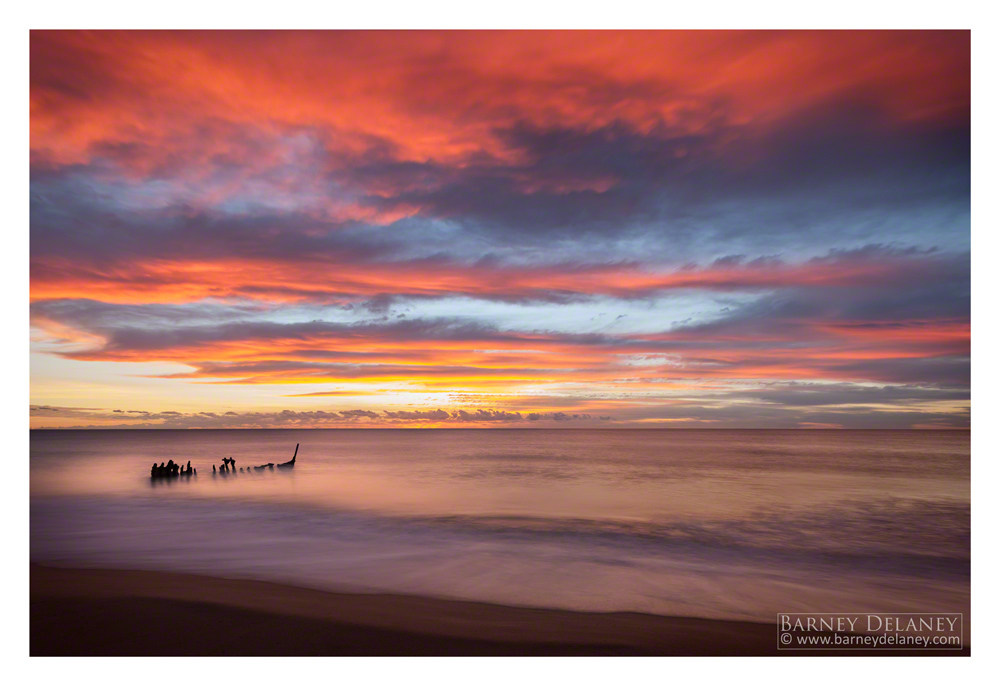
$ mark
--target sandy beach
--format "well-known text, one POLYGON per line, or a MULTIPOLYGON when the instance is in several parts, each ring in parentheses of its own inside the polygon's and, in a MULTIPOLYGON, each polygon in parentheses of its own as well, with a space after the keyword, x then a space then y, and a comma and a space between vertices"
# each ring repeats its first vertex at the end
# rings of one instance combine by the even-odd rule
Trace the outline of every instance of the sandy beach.
POLYGON ((593 613, 524 608, 402 595, 333 593, 264 582, 159 572, 53 568, 31 565, 31 655, 36 656, 183 656, 294 656, 539 655, 562 656, 605 655, 775 655, 775 625, 626 613, 593 613))

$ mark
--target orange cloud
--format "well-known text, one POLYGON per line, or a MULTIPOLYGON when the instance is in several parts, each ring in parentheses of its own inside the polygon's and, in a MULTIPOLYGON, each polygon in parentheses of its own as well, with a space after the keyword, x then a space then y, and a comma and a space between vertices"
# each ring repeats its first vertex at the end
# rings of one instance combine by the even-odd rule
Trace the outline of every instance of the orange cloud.
POLYGON ((770 263, 686 269, 658 272, 632 265, 546 265, 537 267, 466 265, 446 262, 356 263, 327 260, 187 260, 183 261, 137 260, 131 264, 102 268, 39 255, 32 265, 31 299, 90 298, 115 303, 177 303, 209 298, 257 298, 280 302, 320 300, 328 302, 376 295, 443 296, 459 294, 500 299, 543 298, 548 294, 571 294, 634 297, 676 289, 726 290, 890 284, 922 267, 928 269, 927 277, 933 278, 935 262, 905 259, 816 261, 797 265, 770 263))
MULTIPOLYGON (((171 362, 187 368, 165 376, 181 383, 267 385, 336 384, 339 389, 283 396, 362 395, 400 387, 492 396, 505 412, 606 412, 610 402, 683 406, 689 394, 705 404, 739 380, 824 380, 961 385, 968 372, 970 325, 963 309, 968 260, 940 251, 961 232, 961 221, 909 243, 910 224, 898 218, 918 194, 938 198, 926 222, 963 215, 962 152, 969 116, 970 32, 88 32, 34 31, 31 37, 32 303, 39 344, 73 362, 171 362), (141 307, 244 303, 291 312, 321 305, 363 309, 364 301, 433 300, 458 296, 514 304, 656 299, 666 294, 703 297, 698 323, 665 321, 642 332, 557 333, 541 320, 529 330, 478 327, 333 326, 326 322, 151 325, 141 307), (137 307, 112 323, 63 316, 57 305, 73 301, 137 307), (890 198, 868 216, 824 222, 846 187, 862 189, 859 214, 884 195, 890 198), (724 314, 718 300, 732 293, 760 304, 724 314), (792 227, 770 233, 762 214, 770 205, 792 227), (912 166, 918 186, 877 186, 912 166), (558 397, 561 390, 573 396, 557 409, 524 396, 558 397), (881 222, 890 227, 859 249, 858 236, 881 222), (951 300, 901 294, 941 286, 951 300), (870 154, 852 154, 874 140, 887 143, 870 154), (775 257, 790 241, 813 246, 775 257), (674 236, 683 236, 690 251, 674 250, 674 236)), ((637 418, 644 423, 718 421, 693 414, 637 418)), ((824 418, 790 425, 837 425, 824 418)), ((599 330, 577 321, 574 331, 599 330)))
MULTIPOLYGON (((521 121, 544 127, 555 124, 594 128, 621 121, 640 132, 663 126, 694 132, 706 126, 759 125, 842 92, 864 92, 891 116, 902 121, 943 119, 967 114, 969 32, 398 32, 80 32, 32 31, 32 35, 31 147, 36 158, 67 164, 87 161, 109 143, 142 145, 144 154, 130 160, 146 169, 172 154, 170 134, 188 125, 193 115, 203 120, 267 122, 321 129, 345 153, 372 139, 391 141, 401 160, 461 160, 484 153, 504 158, 518 155, 493 136, 495 128, 521 121)), ((224 152, 210 147, 202 152, 206 157, 224 152)))

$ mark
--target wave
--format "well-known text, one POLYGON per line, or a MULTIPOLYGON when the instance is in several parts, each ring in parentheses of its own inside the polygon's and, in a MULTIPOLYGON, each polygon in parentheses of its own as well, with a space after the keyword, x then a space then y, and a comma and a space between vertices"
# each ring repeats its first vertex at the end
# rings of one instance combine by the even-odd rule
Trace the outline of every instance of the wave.
MULTIPOLYGON (((871 597, 872 607, 910 611, 925 601, 960 602, 967 596, 969 569, 966 540, 953 543, 951 551, 905 551, 888 539, 894 533, 889 512, 868 522, 863 536, 856 522, 851 525, 856 548, 830 534, 846 509, 791 521, 777 513, 743 522, 664 522, 499 515, 405 516, 201 498, 138 498, 50 497, 31 500, 31 560, 58 564, 157 569, 265 579, 339 590, 388 591, 582 610, 629 610, 723 618, 766 618, 778 610, 832 608, 820 600, 842 594, 841 602, 856 608, 854 597, 871 597)), ((932 536, 920 523, 925 547, 937 538, 966 537, 961 508, 901 503, 894 509, 937 520, 938 532, 932 536)))

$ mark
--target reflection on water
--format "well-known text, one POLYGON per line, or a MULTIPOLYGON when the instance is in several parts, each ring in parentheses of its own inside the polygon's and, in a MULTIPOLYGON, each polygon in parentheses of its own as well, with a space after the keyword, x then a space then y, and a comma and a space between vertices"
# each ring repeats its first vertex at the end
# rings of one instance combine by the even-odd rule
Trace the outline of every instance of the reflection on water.
POLYGON ((582 609, 626 609, 701 616, 771 619, 777 611, 833 611, 864 606, 882 611, 961 610, 969 600, 969 436, 960 432, 455 430, 449 431, 162 431, 32 432, 32 558, 39 561, 182 570, 298 582, 321 587, 376 589, 582 609), (302 443, 294 469, 212 475, 212 465, 231 455, 240 467, 289 461, 296 443, 302 443), (172 460, 197 467, 199 475, 159 482, 149 479, 149 464, 172 460))

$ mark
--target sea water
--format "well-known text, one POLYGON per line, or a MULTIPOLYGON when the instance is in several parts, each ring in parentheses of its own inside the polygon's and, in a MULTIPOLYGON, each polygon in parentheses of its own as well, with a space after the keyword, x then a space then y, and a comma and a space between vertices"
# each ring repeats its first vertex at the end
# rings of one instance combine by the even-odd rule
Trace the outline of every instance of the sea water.
POLYGON ((779 612, 968 612, 970 576, 970 438, 967 431, 532 430, 458 430, 32 431, 31 436, 31 560, 52 565, 175 571, 275 581, 331 590, 416 594, 539 607, 772 621, 779 612), (151 464, 172 460, 198 468, 198 476, 167 481, 150 479, 151 464), (289 460, 300 443, 295 469, 239 472, 240 468, 289 460), (213 476, 211 466, 232 455, 237 473, 213 476))

